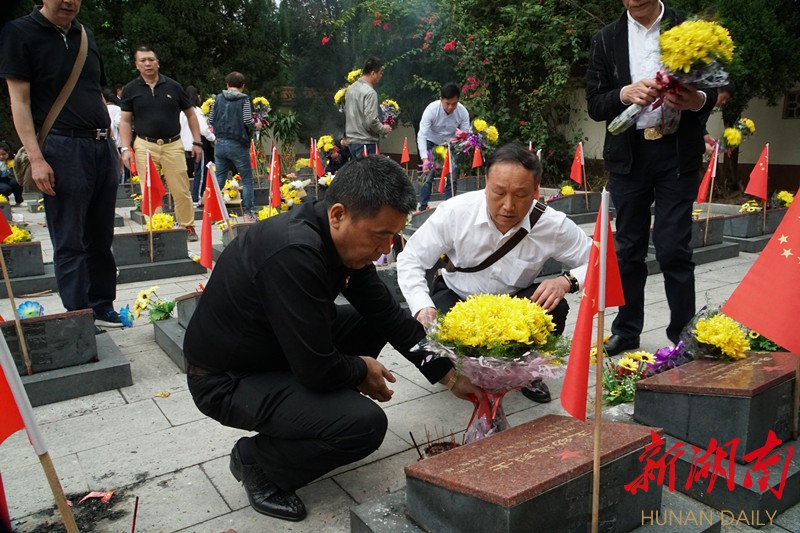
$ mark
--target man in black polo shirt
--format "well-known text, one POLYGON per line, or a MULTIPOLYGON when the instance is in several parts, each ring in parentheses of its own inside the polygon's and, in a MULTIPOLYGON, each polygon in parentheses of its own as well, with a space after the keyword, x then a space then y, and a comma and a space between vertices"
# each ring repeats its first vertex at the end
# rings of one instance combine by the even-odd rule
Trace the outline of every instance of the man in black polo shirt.
POLYGON ((372 262, 390 251, 390 239, 404 227, 408 213, 416 207, 416 194, 400 165, 386 158, 373 156, 343 166, 321 202, 302 204, 287 213, 259 222, 227 247, 216 264, 186 332, 184 349, 188 362, 188 386, 200 411, 225 425, 257 432, 255 436, 238 440, 232 451, 230 466, 233 475, 243 483, 252 507, 258 512, 283 519, 302 520, 307 512, 294 491, 333 469, 366 457, 381 445, 387 428, 386 414, 368 397, 385 403, 394 394, 386 385, 396 379, 375 359, 387 341, 417 366, 430 382, 444 382, 458 398, 481 394, 464 376, 458 376, 447 358, 422 365, 422 357, 408 352, 425 334, 422 325, 400 308, 378 276, 372 262), (336 305, 334 301, 340 292, 352 305, 336 305))
POLYGON ((29 156, 33 177, 44 198, 48 228, 54 249, 54 266, 60 297, 66 310, 94 309, 96 324, 120 328, 121 322, 112 305, 116 295, 116 266, 111 250, 119 161, 115 144, 109 133, 110 120, 102 99, 101 88, 105 81, 102 61, 92 35, 88 30, 88 55, 76 85, 40 150, 37 140, 37 132, 69 76, 77 56, 81 39, 81 24, 75 19, 81 2, 68 3, 57 0, 44 0, 43 6, 30 14, 7 24, 0 36, 0 76, 7 80, 16 131, 29 156))
POLYGON ((164 176, 169 190, 173 198, 176 221, 187 230, 188 240, 193 242, 199 240, 194 228, 194 208, 190 192, 185 155, 180 138, 180 113, 185 112, 193 139, 192 153, 196 161, 202 157, 202 145, 197 118, 191 103, 180 85, 174 80, 159 73, 159 63, 156 55, 150 47, 142 46, 134 52, 135 66, 141 75, 127 84, 123 89, 120 106, 122 110, 120 129, 122 159, 125 166, 130 167, 132 126, 134 120, 137 137, 134 143, 137 170, 143 174, 147 168, 146 155, 149 151, 157 168, 164 176))

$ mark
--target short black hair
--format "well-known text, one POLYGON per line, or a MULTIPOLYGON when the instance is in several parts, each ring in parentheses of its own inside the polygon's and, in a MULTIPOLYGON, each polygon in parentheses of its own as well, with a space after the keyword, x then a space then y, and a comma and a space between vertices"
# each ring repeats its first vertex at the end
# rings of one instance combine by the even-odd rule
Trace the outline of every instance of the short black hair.
POLYGON ((104 88, 102 91, 103 96, 106 101, 107 102, 115 105, 119 105, 119 99, 116 95, 115 91, 109 88, 104 88))
POLYGON ((537 156, 526 148, 516 143, 508 143, 496 149, 488 157, 486 161, 486 167, 487 177, 492 165, 499 163, 516 163, 533 172, 535 185, 538 185, 541 179, 543 170, 541 162, 537 156))
POLYGON ((337 203, 343 204, 350 212, 354 219, 368 218, 376 215, 385 205, 408 215, 416 206, 416 194, 410 181, 402 167, 394 161, 382 155, 371 155, 366 158, 345 164, 336 174, 325 194, 326 207, 329 208, 337 203))
POLYGON ((379 72, 383 67, 383 61, 376 57, 369 57, 365 62, 362 70, 362 74, 369 74, 373 72, 379 72))
POLYGON ((726 91, 727 92, 733 97, 736 93, 736 88, 735 83, 731 80, 729 79, 727 84, 718 88, 718 92, 722 91, 726 91))
POLYGON ((10 157, 14 155, 12 151, 9 143, 3 140, 4 141, 0 141, 0 150, 4 150, 9 156, 10 157))
POLYGON ((134 52, 134 59, 136 58, 136 54, 139 52, 152 52, 158 60, 158 56, 150 45, 149 45, 144 44, 137 47, 134 52))
POLYGON ((450 82, 443 85, 440 92, 440 97, 446 99, 450 99, 455 97, 460 98, 461 91, 458 85, 454 83, 450 82))
POLYGON ((236 71, 231 71, 225 78, 225 82, 227 86, 236 88, 241 89, 245 84, 245 79, 244 75, 236 71))

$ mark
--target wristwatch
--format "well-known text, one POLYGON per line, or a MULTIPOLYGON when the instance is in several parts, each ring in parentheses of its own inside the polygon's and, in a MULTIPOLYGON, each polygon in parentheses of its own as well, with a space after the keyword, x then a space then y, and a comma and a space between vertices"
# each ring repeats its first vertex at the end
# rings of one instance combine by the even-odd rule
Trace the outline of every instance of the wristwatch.
POLYGON ((130 151, 130 148, 128 147, 121 147, 120 149, 120 153, 123 153, 127 151, 130 151))
POLYGON ((202 148, 203 145, 202 142, 198 141, 193 141, 192 144, 193 146, 197 146, 202 148))
POLYGON ((569 281, 570 285, 569 293, 576 293, 579 289, 579 284, 577 280, 572 273, 568 271, 562 275, 569 281))

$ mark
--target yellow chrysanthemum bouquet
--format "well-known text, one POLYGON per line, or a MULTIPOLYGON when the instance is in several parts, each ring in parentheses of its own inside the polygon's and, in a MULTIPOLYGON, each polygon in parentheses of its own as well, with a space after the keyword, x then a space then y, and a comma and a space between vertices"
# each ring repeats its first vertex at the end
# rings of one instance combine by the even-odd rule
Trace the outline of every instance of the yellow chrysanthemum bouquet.
POLYGON ((338 89, 334 96, 334 104, 338 107, 340 112, 344 112, 346 93, 349 86, 356 82, 362 74, 362 69, 354 69, 348 73, 345 77, 347 84, 345 87, 338 89))
MULTIPOLYGON (((683 85, 691 85, 698 88, 720 87, 728 83, 728 74, 723 67, 732 60, 735 47, 727 29, 715 22, 702 20, 688 20, 662 33, 659 38, 661 50, 661 69, 654 76, 665 88, 666 92, 675 92, 683 85)), ((615 135, 622 133, 632 126, 645 108, 637 104, 632 104, 608 125, 608 131, 615 135)), ((663 108, 662 117, 661 132, 666 134, 674 132, 677 128, 681 114, 668 106, 662 106, 663 99, 659 98, 647 108, 663 108)))
POLYGON ((702 357, 711 357, 731 361, 735 361, 745 358, 750 348, 747 329, 733 319, 723 314, 717 309, 710 309, 705 305, 682 332, 681 337, 685 344, 688 352, 696 359, 702 357))
POLYGON ((739 146, 741 142, 747 139, 755 133, 756 129, 754 122, 751 119, 742 117, 733 126, 725 129, 720 140, 720 149, 729 151, 739 146))
POLYGON ((542 375, 552 376, 559 363, 557 356, 549 353, 557 347, 560 338, 552 334, 555 327, 551 316, 539 305, 526 298, 486 294, 470 296, 467 300, 458 303, 446 314, 440 317, 437 325, 420 347, 429 352, 429 359, 448 357, 455 364, 457 372, 485 391, 483 400, 476 403, 471 424, 465 435, 465 441, 470 442, 508 428, 508 423, 502 410, 502 398, 510 390, 528 385, 533 379, 542 375))
POLYGON ((270 102, 264 96, 256 96, 252 101, 252 110, 255 123, 261 123, 262 129, 269 125, 268 119, 271 108, 270 102))

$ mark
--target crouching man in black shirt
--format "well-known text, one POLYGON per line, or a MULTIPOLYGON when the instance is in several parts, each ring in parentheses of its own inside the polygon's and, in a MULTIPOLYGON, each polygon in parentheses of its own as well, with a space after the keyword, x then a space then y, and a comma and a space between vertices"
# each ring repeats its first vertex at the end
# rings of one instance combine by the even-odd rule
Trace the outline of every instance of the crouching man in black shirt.
POLYGON ((374 156, 343 166, 321 202, 302 204, 289 212, 260 222, 225 248, 214 270, 186 332, 184 349, 188 362, 188 386, 200 411, 225 425, 257 432, 253 437, 240 439, 233 447, 230 465, 233 475, 243 483, 252 507, 260 513, 288 520, 302 520, 307 512, 294 491, 335 468, 366 457, 380 446, 388 426, 385 413, 371 400, 390 401, 393 393, 386 384, 396 380, 376 358, 387 341, 416 365, 431 383, 444 382, 458 398, 481 393, 444 358, 425 364, 408 350, 424 337, 423 327, 398 305, 378 277, 372 262, 390 251, 390 238, 404 227, 408 213, 416 207, 416 193, 401 167, 387 158, 374 156), (341 293, 351 305, 335 305, 334 300, 341 293))

